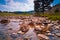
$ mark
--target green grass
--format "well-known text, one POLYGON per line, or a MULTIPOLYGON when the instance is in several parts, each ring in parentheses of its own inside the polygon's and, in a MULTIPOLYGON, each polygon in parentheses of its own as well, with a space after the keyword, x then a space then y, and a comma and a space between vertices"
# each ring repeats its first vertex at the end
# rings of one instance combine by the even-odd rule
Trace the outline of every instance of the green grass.
POLYGON ((32 14, 24 13, 20 14, 10 13, 0 13, 0 16, 30 16, 32 14))
POLYGON ((57 14, 46 14, 46 13, 43 15, 41 13, 41 17, 42 16, 48 17, 50 20, 56 20, 54 21, 59 20, 60 20, 60 14, 56 13, 57 14))
MULTIPOLYGON (((38 16, 41 15, 39 16, 44 16, 49 18, 51 20, 60 20, 60 14, 59 13, 51 14, 53 13, 49 14, 50 13, 46 14, 48 13, 44 13, 44 15, 42 14, 38 14, 38 16)), ((0 13, 0 16, 30 16, 32 14, 26 13, 16 14, 14 13, 0 13)))

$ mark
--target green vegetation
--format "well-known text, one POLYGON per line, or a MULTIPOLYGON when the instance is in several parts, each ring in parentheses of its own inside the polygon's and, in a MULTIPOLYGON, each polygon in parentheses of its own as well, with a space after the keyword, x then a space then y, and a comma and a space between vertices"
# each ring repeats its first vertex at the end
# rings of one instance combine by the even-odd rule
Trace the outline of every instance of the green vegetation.
POLYGON ((60 14, 57 13, 53 14, 46 14, 45 12, 44 16, 43 14, 40 15, 43 16, 48 17, 49 19, 54 20, 60 20, 60 14))
POLYGON ((32 14, 24 13, 17 14, 13 13, 0 13, 0 16, 28 16, 32 14))
POLYGON ((60 12, 57 8, 54 12, 56 13, 60 12))
MULTIPOLYGON (((55 13, 54 15, 54 13, 48 14, 49 13, 44 13, 44 16, 41 12, 41 15, 40 13, 38 14, 34 14, 36 17, 36 15, 41 16, 47 17, 51 20, 60 20, 60 14, 59 13, 55 13)), ((30 16, 32 14, 26 13, 22 13, 18 14, 12 13, 0 13, 0 16, 30 16)))

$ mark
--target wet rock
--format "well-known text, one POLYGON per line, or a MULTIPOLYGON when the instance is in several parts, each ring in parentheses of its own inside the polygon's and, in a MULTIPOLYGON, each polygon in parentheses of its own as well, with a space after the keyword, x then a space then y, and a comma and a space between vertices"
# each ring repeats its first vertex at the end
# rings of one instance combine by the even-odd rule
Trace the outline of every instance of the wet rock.
POLYGON ((58 26, 56 26, 55 29, 60 29, 60 27, 58 26))
POLYGON ((8 28, 8 30, 12 30, 12 28, 8 28))
POLYGON ((12 18, 14 19, 9 19, 11 24, 15 23, 19 23, 20 20, 18 19, 16 19, 12 18))
POLYGON ((49 23, 51 24, 48 24, 49 27, 51 27, 55 24, 49 23))
POLYGON ((2 19, 0 22, 2 24, 8 24, 10 21, 6 19, 2 19))
POLYGON ((56 33, 56 36, 60 37, 60 33, 56 33))
POLYGON ((47 35, 42 34, 38 34, 38 37, 45 38, 43 39, 49 40, 49 37, 45 36, 47 35))
POLYGON ((50 33, 50 31, 48 30, 45 32, 50 33))
POLYGON ((20 34, 24 34, 24 32, 20 31, 17 32, 20 34))
POLYGON ((49 35, 54 36, 54 34, 50 33, 46 34, 49 35))

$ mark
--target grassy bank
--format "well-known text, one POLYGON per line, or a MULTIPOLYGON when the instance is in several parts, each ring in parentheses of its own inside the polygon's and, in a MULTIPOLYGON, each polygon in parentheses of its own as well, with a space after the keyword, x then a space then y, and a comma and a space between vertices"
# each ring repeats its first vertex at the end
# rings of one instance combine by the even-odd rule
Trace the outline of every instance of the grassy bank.
POLYGON ((0 13, 0 16, 30 16, 32 14, 24 13, 18 14, 12 13, 0 13))
POLYGON ((60 14, 56 13, 57 14, 46 14, 46 13, 43 15, 41 13, 41 17, 42 16, 48 17, 50 20, 60 20, 60 14))
MULTIPOLYGON (((42 14, 38 14, 38 15, 47 17, 51 20, 60 20, 60 14, 57 13, 53 14, 49 14, 45 13, 44 15, 42 14)), ((0 16, 30 16, 32 14, 26 13, 22 13, 18 14, 12 13, 0 13, 0 16)))

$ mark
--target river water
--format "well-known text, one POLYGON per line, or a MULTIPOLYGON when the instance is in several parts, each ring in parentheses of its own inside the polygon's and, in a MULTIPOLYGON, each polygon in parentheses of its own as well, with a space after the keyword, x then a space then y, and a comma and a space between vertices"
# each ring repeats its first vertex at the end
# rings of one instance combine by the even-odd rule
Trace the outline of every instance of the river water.
MULTIPOLYGON (((0 22, 0 31, 7 32, 8 30, 8 28, 12 28, 12 32, 17 31, 18 31, 20 26, 19 23, 20 25, 20 20, 18 18, 17 21, 14 19, 10 19, 10 23, 7 25, 1 24, 0 22)), ((59 38, 55 36, 47 36, 51 39, 49 40, 60 40, 60 38, 59 38)), ((1 38, 1 33, 0 36, 1 38)), ((32 30, 32 29, 31 28, 31 30, 32 30)))

